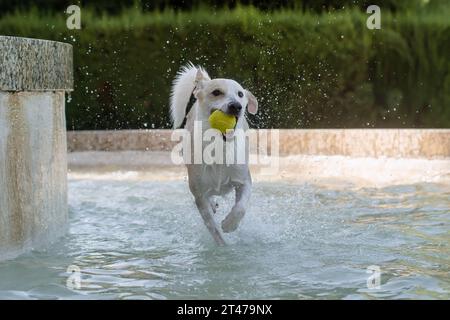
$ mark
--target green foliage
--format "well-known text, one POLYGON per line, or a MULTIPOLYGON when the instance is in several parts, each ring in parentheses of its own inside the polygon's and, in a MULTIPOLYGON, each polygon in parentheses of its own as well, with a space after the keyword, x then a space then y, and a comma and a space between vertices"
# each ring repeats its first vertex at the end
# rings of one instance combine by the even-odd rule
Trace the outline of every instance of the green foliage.
MULTIPOLYGON (((189 11, 204 7, 217 9, 230 8, 234 8, 239 5, 251 5, 261 10, 270 11, 282 9, 295 9, 308 10, 318 12, 354 7, 365 8, 374 2, 370 0, 280 0, 276 1, 258 0, 185 0, 181 1, 173 0, 96 0, 32 0, 2 0, 0 3, 0 16, 18 9, 25 10, 32 6, 39 7, 41 10, 53 12, 61 12, 70 4, 74 4, 98 12, 106 12, 109 14, 115 14, 120 13, 122 9, 128 9, 132 7, 138 8, 145 11, 149 11, 171 9, 189 11)), ((397 10, 416 9, 424 3, 439 4, 445 0, 377 0, 376 4, 388 10, 397 11, 397 10)))
POLYGON ((251 7, 238 6, 234 10, 224 9, 215 11, 200 9, 190 12, 177 12, 169 10, 144 13, 135 7, 124 10, 119 16, 99 15, 92 10, 82 9, 82 30, 66 30, 64 14, 42 14, 35 9, 3 16, 0 21, 0 34, 41 38, 69 42, 74 45, 75 79, 76 87, 71 102, 67 104, 67 129, 169 128, 168 101, 171 82, 180 66, 188 61, 204 66, 213 77, 235 78, 259 98, 261 113, 249 119, 255 127, 303 128, 332 127, 450 127, 450 26, 448 5, 437 11, 424 10, 382 14, 382 30, 370 30, 366 28, 367 14, 355 9, 349 9, 320 14, 286 9, 272 12, 263 12, 251 7))

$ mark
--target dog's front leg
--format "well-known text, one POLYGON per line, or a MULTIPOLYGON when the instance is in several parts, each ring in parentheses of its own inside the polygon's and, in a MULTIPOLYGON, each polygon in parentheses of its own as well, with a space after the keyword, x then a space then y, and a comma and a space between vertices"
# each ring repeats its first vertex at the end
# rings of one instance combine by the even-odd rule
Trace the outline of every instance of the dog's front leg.
POLYGON ((252 182, 248 181, 243 184, 240 184, 235 187, 236 197, 236 202, 231 211, 222 222, 222 230, 226 233, 232 232, 236 230, 241 220, 244 216, 247 209, 250 198, 251 192, 251 183, 252 182))
POLYGON ((203 220, 209 231, 218 245, 225 245, 225 242, 220 232, 217 228, 215 222, 213 218, 213 211, 211 206, 210 201, 202 196, 200 196, 195 198, 195 201, 198 209, 203 219, 203 220))

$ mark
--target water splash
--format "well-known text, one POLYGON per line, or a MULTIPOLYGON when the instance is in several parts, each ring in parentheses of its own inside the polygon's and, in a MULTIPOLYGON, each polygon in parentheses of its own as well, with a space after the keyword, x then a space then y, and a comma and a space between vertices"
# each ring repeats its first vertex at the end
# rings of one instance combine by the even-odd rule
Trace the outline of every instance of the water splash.
MULTIPOLYGON (((309 184, 255 183, 251 208, 237 232, 225 237, 229 244, 225 249, 216 247, 203 224, 184 181, 88 180, 73 180, 69 182, 70 233, 64 240, 44 252, 36 252, 18 259, 0 264, 0 298, 99 298, 133 299, 196 298, 288 298, 296 299, 309 298, 449 298, 448 266, 445 250, 449 243, 446 237, 450 211, 448 200, 448 187, 435 184, 406 185, 383 188, 339 188, 309 184), (368 265, 379 265, 382 273, 381 289, 373 292, 366 287, 368 265), (66 270, 69 265, 77 265, 81 271, 81 290, 74 291, 64 287, 68 276, 66 270)), ((230 198, 219 202, 218 223, 226 215, 232 203, 230 198)))

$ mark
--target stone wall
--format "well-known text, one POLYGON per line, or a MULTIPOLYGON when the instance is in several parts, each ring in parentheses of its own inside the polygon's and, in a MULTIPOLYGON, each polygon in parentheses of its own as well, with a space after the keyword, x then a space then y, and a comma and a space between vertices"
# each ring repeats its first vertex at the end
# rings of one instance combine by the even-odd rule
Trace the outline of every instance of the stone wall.
MULTIPOLYGON (((338 155, 354 157, 382 157, 405 158, 425 158, 429 159, 450 158, 450 129, 311 129, 285 130, 281 129, 279 134, 280 140, 280 155, 338 155)), ((121 130, 117 131, 76 131, 68 132, 68 149, 70 151, 170 151, 176 142, 171 141, 171 130, 121 130)))

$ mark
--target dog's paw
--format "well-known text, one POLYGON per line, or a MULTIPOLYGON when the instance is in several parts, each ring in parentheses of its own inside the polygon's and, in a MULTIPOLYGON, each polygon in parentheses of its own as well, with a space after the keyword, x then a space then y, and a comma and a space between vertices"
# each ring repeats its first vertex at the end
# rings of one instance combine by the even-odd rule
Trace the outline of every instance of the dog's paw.
POLYGON ((228 233, 232 232, 236 230, 239 224, 245 213, 245 211, 243 210, 232 210, 221 223, 221 226, 224 233, 228 233))
POLYGON ((219 204, 214 200, 210 200, 210 204, 214 214, 216 214, 217 211, 219 207, 219 204))

